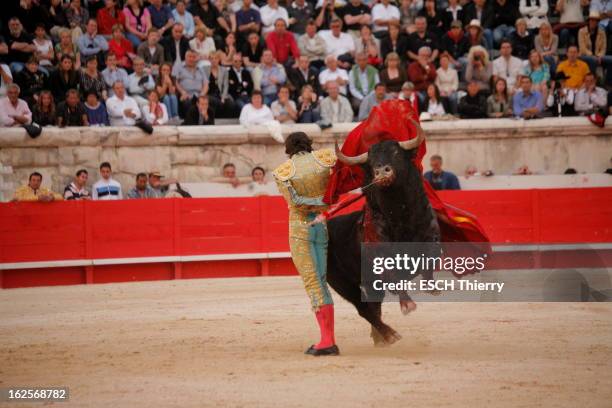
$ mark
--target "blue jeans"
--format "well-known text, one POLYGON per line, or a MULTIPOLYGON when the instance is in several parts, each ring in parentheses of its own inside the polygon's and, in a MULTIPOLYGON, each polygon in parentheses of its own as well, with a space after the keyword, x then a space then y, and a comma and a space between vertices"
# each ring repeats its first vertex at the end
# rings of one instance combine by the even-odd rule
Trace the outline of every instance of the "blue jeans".
POLYGON ((274 101, 278 99, 278 97, 276 93, 275 94, 271 94, 263 95, 263 101, 269 108, 274 101))
POLYGON ((130 32, 126 32, 125 36, 133 45, 135 50, 142 42, 142 41, 139 37, 134 34, 130 32))
POLYGON ((179 115, 178 103, 178 99, 176 95, 172 94, 167 94, 163 97, 162 101, 166 107, 167 109, 169 118, 172 118, 180 116, 179 115))
POLYGON ((601 62, 598 61, 597 57, 593 56, 580 56, 579 58, 589 65, 590 70, 594 75, 598 66, 601 66, 604 71, 606 72, 605 77, 606 84, 611 85, 612 83, 612 55, 605 55, 601 58, 601 62))
POLYGON ((493 33, 493 37, 495 44, 496 47, 499 47, 502 40, 502 39, 507 38, 509 37, 511 33, 515 31, 516 30, 512 27, 504 24, 499 26, 494 29, 493 33))
POLYGON ((550 55, 543 57, 544 61, 549 65, 551 78, 553 78, 556 72, 557 63, 554 57, 550 55))
POLYGON ((485 42, 485 46, 489 51, 493 49, 494 45, 494 38, 493 31, 490 29, 484 29, 483 34, 483 35, 485 42))
POLYGON ((19 62, 11 62, 10 65, 10 69, 14 75, 15 74, 16 74, 23 70, 25 67, 25 63, 19 62))

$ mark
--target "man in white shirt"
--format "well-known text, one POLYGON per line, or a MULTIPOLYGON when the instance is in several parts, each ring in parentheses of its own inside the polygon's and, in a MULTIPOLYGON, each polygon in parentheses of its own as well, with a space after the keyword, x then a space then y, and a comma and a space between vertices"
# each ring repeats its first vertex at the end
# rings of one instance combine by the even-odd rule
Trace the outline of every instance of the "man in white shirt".
POLYGON ((583 115, 587 115, 600 110, 605 110, 607 106, 607 92, 602 88, 596 86, 596 81, 594 76, 592 73, 588 73, 585 77, 583 87, 575 94, 574 105, 576 112, 583 115))
POLYGON ((347 71, 338 67, 338 62, 335 56, 331 55, 328 55, 325 60, 326 65, 326 69, 320 72, 319 77, 319 82, 321 86, 326 87, 328 83, 332 82, 336 83, 339 87, 340 93, 344 95, 348 94, 347 93, 347 86, 349 79, 347 71))
POLYGON ((329 82, 326 86, 328 96, 321 101, 321 116, 323 121, 333 124, 334 123, 344 123, 353 121, 353 111, 349 101, 346 97, 340 95, 337 83, 333 82, 329 82))
POLYGON ((399 26, 400 14, 399 10, 394 4, 390 4, 390 0, 382 0, 381 3, 376 4, 372 9, 373 30, 377 35, 380 39, 380 36, 388 31, 389 24, 398 24, 399 26))
POLYGON ((128 91, 131 97, 135 99, 140 108, 142 108, 148 104, 147 93, 155 88, 155 83, 152 75, 149 74, 145 68, 145 63, 143 59, 137 56, 133 61, 134 72, 128 76, 128 91))
POLYGON ((262 34, 265 39, 266 34, 274 30, 274 23, 279 19, 283 19, 288 27, 289 23, 289 16, 287 10, 283 7, 278 5, 278 0, 268 0, 266 5, 260 9, 260 16, 263 27, 262 28, 262 34))
POLYGON ((20 126, 32 123, 32 114, 25 100, 19 99, 20 89, 17 84, 9 84, 7 87, 7 96, 0 99, 0 125, 6 127, 20 126))
MULTIPOLYGON (((342 21, 339 19, 333 19, 330 24, 330 30, 325 30, 320 32, 320 36, 325 41, 327 54, 333 55, 337 58, 343 59, 351 57, 355 50, 355 43, 351 35, 346 33, 342 33, 342 21)), ((344 68, 348 68, 350 64, 342 62, 339 64, 344 68)))
POLYGON ((137 120, 141 119, 141 112, 136 101, 125 93, 125 87, 122 81, 116 81, 113 85, 114 96, 107 99, 106 104, 111 126, 131 126, 135 125, 137 120))
POLYGON ((118 181, 112 179, 112 171, 110 163, 104 161, 100 166, 100 171, 101 179, 96 182, 92 187, 92 200, 118 200, 123 199, 121 185, 118 181))
POLYGON ((263 94, 259 91, 252 91, 251 102, 242 108, 239 119, 240 124, 245 126, 254 125, 263 125, 270 121, 274 121, 274 117, 272 111, 268 106, 263 104, 263 94))
POLYGON ((518 85, 517 80, 518 76, 522 74, 523 70, 523 61, 516 57, 512 56, 512 46, 509 40, 503 40, 500 46, 500 56, 493 61, 493 73, 494 79, 491 83, 495 83, 496 79, 500 77, 506 79, 508 91, 512 93, 517 89, 518 85))

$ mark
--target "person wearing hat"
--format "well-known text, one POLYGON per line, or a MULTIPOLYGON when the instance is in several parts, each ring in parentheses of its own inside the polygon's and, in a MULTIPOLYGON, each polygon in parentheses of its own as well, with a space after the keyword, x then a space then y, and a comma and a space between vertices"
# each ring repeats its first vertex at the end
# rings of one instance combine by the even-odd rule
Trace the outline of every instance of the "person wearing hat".
POLYGON ((612 63, 612 56, 606 55, 607 46, 606 31, 599 26, 599 22, 601 19, 600 13, 596 11, 590 11, 587 25, 580 29, 578 33, 578 40, 580 59, 589 65, 591 72, 595 73, 598 65, 607 70, 606 81, 608 84, 612 84, 612 70, 610 67, 612 63))
POLYGON ((529 30, 538 30, 541 24, 548 21, 547 16, 549 8, 548 4, 548 0, 520 0, 519 7, 519 11, 522 16, 525 20, 529 30))
POLYGON ((153 198, 162 198, 166 195, 168 191, 168 187, 172 184, 177 183, 177 179, 169 179, 164 177, 159 170, 152 170, 148 175, 148 187, 152 190, 153 198))
POLYGON ((599 22, 599 26, 609 35, 612 30, 612 2, 608 0, 590 0, 590 12, 594 11, 599 13, 601 17, 599 22))
POLYGON ((547 107, 552 114, 552 115, 562 117, 571 116, 575 116, 574 104, 575 94, 575 90, 571 88, 567 87, 567 81, 570 77, 566 75, 563 71, 558 71, 552 79, 551 88, 546 103, 547 107))
POLYGON ((564 72, 567 77, 566 83, 566 87, 576 90, 582 86, 585 75, 589 72, 589 66, 583 61, 578 58, 578 46, 572 45, 567 48, 567 59, 561 62, 557 67, 557 72, 564 72))

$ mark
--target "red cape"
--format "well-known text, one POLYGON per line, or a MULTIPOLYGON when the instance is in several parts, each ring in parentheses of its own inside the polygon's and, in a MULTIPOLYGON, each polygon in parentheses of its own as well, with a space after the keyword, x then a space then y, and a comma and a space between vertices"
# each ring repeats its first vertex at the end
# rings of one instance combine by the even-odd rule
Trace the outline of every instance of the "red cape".
MULTIPOLYGON (((410 103, 402 100, 387 100, 374 108, 367 119, 358 125, 348 136, 340 151, 349 156, 354 156, 367 152, 371 146, 385 140, 405 141, 416 137, 416 129, 408 117, 418 121, 418 115, 410 103)), ((441 230, 443 242, 489 242, 489 238, 474 215, 444 203, 440 200, 435 191, 427 181, 423 178, 424 187, 431 204, 437 215, 441 230)), ((340 195, 362 186, 364 177, 363 170, 358 166, 349 166, 338 161, 334 167, 324 199, 325 203, 332 204, 337 202, 340 195)), ((416 167, 423 173, 422 160, 426 152, 426 143, 422 142, 413 161, 416 167)))

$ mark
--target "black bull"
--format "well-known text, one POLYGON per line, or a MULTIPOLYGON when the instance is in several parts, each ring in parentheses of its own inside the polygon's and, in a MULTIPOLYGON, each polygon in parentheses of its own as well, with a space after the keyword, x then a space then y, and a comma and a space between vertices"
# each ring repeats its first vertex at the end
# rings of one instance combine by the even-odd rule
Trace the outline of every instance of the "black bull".
MULTIPOLYGON (((397 332, 381 320, 381 302, 362 302, 361 297, 360 245, 369 231, 374 231, 379 242, 440 242, 440 231, 438 223, 425 192, 420 172, 412 162, 416 149, 412 148, 408 149, 394 141, 383 141, 371 147, 366 157, 362 156, 359 160, 365 173, 364 186, 375 183, 365 190, 366 204, 363 210, 330 219, 328 223, 329 240, 327 280, 331 287, 341 296, 354 305, 360 315, 371 324, 371 335, 376 345, 391 344, 402 338, 397 332)), ((402 310, 407 313, 414 305, 407 293, 399 293, 402 310)), ((431 271, 420 271, 424 278, 431 279, 431 271)), ((339 152, 339 160, 344 159, 339 152)))

